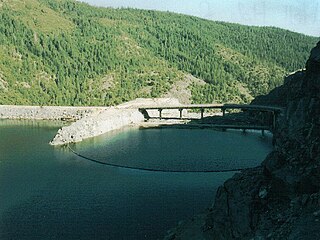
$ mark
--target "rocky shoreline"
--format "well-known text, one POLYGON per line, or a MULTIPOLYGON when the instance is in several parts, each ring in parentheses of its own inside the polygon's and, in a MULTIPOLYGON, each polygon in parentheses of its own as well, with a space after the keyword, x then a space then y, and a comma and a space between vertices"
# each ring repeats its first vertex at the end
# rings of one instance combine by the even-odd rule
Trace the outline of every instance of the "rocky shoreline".
MULTIPOLYGON (((137 108, 145 106, 170 105, 178 105, 180 104, 178 100, 173 98, 159 98, 157 99, 137 99, 120 105, 115 107, 69 107, 47 106, 14 106, 4 105, 0 106, 0 119, 17 119, 40 120, 61 120, 73 122, 69 126, 65 126, 59 129, 55 137, 50 143, 52 145, 61 145, 78 142, 88 138, 94 137, 110 131, 119 129, 131 125, 138 125, 144 122, 145 119, 143 115, 137 108)), ((158 114, 157 111, 150 111, 150 115, 158 114)), ((171 116, 173 114, 167 111, 167 114, 171 116)), ((170 124, 177 124, 176 120, 170 124)), ((154 122, 151 124, 155 125, 158 124, 154 122)))

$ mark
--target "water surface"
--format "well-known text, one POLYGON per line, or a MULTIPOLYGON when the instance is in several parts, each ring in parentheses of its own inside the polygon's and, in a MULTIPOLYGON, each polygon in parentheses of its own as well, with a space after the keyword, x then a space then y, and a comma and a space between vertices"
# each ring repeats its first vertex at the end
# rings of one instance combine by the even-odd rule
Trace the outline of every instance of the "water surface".
MULTIPOLYGON (((166 231, 176 225, 181 219, 187 219, 211 206, 217 187, 235 173, 171 173, 151 172, 123 169, 99 165, 77 157, 65 148, 59 148, 48 145, 58 129, 58 125, 48 122, 22 121, 0 121, 0 239, 125 239, 157 239, 165 235, 166 231)), ((157 129, 141 130, 132 129, 109 134, 88 140, 73 147, 78 151, 96 157, 104 161, 108 160, 134 166, 145 166, 163 168, 206 168, 205 164, 212 164, 208 149, 222 149, 216 145, 232 146, 224 159, 237 156, 232 153, 232 149, 238 149, 245 155, 255 151, 260 162, 271 148, 268 140, 262 139, 259 134, 250 133, 246 135, 236 132, 228 132, 225 139, 223 133, 205 130, 157 129), (199 165, 196 161, 199 157, 206 160, 199 165), (238 148, 240 141, 244 141, 242 148, 238 148)), ((213 157, 221 159, 219 150, 218 156, 213 157)), ((217 167, 214 162, 211 167, 217 167)))
POLYGON ((260 131, 251 131, 244 134, 240 131, 229 131, 225 132, 208 129, 155 128, 143 129, 133 128, 129 128, 120 131, 108 133, 99 137, 89 139, 75 145, 71 146, 76 152, 90 159, 97 160, 101 162, 132 167, 169 171, 218 171, 247 168, 259 165, 266 155, 270 150, 271 140, 270 134, 263 138, 260 131))

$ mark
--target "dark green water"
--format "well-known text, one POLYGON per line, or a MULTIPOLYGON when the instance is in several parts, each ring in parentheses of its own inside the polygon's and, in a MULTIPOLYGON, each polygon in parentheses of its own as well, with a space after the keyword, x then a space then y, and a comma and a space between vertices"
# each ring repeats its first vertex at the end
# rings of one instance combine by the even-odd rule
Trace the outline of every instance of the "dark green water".
MULTIPOLYGON (((179 221, 200 213, 212 204, 217 187, 234 173, 164 173, 122 169, 95 164, 75 156, 66 149, 51 147, 48 143, 56 133, 58 126, 47 122, 13 121, 0 121, 0 239, 156 239, 160 238, 179 221)), ((245 135, 239 132, 229 132, 225 133, 208 130, 154 129, 143 130, 131 129, 88 140, 73 147, 78 151, 101 160, 133 166, 167 169, 185 169, 226 168, 230 166, 244 166, 248 164, 229 160, 230 158, 251 159, 250 164, 258 164, 271 149, 270 138, 262 139, 260 134, 252 133, 245 135)))

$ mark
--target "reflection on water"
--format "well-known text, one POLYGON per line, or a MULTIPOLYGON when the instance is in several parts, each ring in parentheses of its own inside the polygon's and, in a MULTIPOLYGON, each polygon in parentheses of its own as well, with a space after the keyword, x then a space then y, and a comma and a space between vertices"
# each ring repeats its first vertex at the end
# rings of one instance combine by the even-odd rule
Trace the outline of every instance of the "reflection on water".
MULTIPOLYGON (((157 239, 162 237, 168 229, 175 226, 179 220, 186 219, 200 213, 212 203, 217 187, 234 173, 191 173, 158 173, 121 169, 97 165, 79 158, 63 148, 51 147, 48 143, 56 133, 58 126, 50 123, 25 121, 13 122, 0 120, 0 240, 13 239, 157 239)), ((158 160, 162 161, 161 166, 177 167, 175 161, 179 160, 179 154, 185 154, 187 150, 179 151, 175 158, 169 158, 173 152, 173 146, 180 148, 182 140, 187 139, 186 146, 194 145, 200 147, 199 139, 194 139, 200 132, 195 132, 186 135, 184 130, 159 131, 153 130, 140 131, 134 130, 122 131, 114 135, 110 134, 75 145, 77 149, 92 154, 106 153, 105 148, 107 141, 109 153, 110 146, 116 146, 108 155, 114 161, 129 161, 133 164, 142 164, 144 160, 149 159, 148 164, 155 165, 158 160), (155 150, 160 147, 165 150, 166 154, 150 160, 150 156, 159 155, 155 150), (144 145, 150 145, 151 138, 155 145, 148 149, 144 145), (165 137, 174 138, 166 142, 165 137), (146 152, 147 156, 141 156, 142 152, 146 152), (124 158, 126 154, 130 154, 130 157, 124 158)), ((257 146, 271 147, 255 135, 248 134, 248 138, 253 138, 257 146)), ((202 138, 210 136, 208 131, 203 131, 202 138)), ((194 167, 188 162, 186 167, 194 167)), ((198 155, 194 154, 188 160, 198 155)))

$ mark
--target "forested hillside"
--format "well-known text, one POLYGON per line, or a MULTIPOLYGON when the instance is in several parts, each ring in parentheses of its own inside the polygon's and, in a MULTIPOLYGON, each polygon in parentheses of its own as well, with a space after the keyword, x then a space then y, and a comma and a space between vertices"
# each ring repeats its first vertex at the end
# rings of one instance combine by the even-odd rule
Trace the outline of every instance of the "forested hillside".
POLYGON ((112 105, 138 97, 158 97, 164 95, 178 82, 184 81, 189 74, 204 80, 206 84, 191 84, 192 102, 246 102, 255 96, 266 93, 276 86, 280 85, 285 74, 304 67, 303 63, 308 58, 309 50, 319 39, 271 27, 251 27, 219 22, 215 22, 173 13, 128 9, 98 8, 70 0, 0 0, 0 104, 67 105, 112 105))

